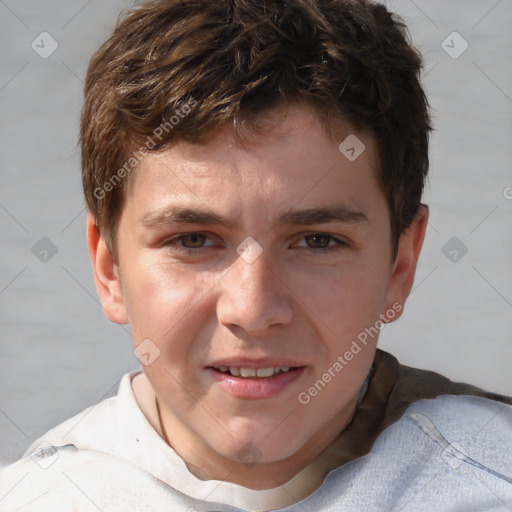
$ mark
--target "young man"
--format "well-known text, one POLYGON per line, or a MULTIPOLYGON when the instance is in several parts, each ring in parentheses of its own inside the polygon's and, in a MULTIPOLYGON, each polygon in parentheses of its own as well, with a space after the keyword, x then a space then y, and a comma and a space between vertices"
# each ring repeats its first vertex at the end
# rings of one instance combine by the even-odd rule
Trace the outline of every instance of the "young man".
POLYGON ((129 323, 142 370, 124 376, 117 396, 101 402, 47 433, 29 448, 24 458, 0 474, 0 510, 170 510, 175 511, 510 510, 512 506, 512 399, 448 380, 438 374, 401 366, 394 357, 376 348, 380 328, 400 317, 413 282, 429 211, 420 201, 428 168, 429 108, 419 81, 421 62, 400 21, 379 4, 362 0, 221 0, 160 0, 141 5, 125 18, 92 59, 87 76, 81 128, 83 183, 89 211, 87 234, 96 285, 107 317, 115 323, 129 323))

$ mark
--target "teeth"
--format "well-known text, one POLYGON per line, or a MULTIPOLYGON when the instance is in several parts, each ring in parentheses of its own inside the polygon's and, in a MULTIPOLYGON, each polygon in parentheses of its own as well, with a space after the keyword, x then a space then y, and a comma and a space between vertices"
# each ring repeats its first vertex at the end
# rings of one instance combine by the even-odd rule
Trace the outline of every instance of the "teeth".
POLYGON ((256 369, 252 368, 240 368, 240 376, 243 377, 255 377, 256 375, 256 369))
POLYGON ((257 368, 259 369, 252 368, 220 366, 219 371, 223 373, 229 373, 234 376, 239 376, 243 378, 252 378, 256 377, 265 378, 270 377, 279 373, 290 371, 290 367, 286 366, 281 367, 277 367, 257 368))
POLYGON ((270 368, 260 368, 256 370, 256 373, 257 377, 269 377, 273 375, 274 373, 274 368, 272 367, 268 367, 270 368))

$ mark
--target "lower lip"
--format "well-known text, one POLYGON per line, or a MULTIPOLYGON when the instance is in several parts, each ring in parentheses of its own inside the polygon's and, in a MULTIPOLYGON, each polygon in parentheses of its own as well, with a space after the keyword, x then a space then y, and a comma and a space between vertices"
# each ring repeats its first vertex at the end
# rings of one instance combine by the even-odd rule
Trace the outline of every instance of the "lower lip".
POLYGON ((207 371, 218 381, 225 391, 236 398, 245 399, 263 399, 270 398, 281 392, 287 387, 300 378, 305 368, 300 366, 300 368, 279 374, 275 376, 266 378, 242 378, 233 376, 228 373, 223 373, 207 367, 207 371))

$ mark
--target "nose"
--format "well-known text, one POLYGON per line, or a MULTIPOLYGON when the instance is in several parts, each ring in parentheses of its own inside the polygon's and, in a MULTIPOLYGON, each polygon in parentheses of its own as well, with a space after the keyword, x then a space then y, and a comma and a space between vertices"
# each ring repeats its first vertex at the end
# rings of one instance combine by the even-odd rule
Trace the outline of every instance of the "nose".
POLYGON ((275 265, 271 268, 269 260, 264 251, 257 259, 249 263, 239 256, 220 283, 220 293, 217 303, 217 314, 219 322, 231 330, 242 329, 248 334, 255 336, 263 336, 270 327, 283 326, 290 324, 293 314, 292 303, 293 295, 286 285, 284 277, 280 274, 275 265))

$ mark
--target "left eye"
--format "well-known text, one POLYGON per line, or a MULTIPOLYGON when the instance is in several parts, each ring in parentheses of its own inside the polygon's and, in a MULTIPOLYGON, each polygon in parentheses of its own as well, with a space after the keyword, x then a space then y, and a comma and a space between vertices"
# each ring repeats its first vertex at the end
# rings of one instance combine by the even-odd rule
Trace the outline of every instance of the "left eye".
MULTIPOLYGON (((337 248, 337 246, 341 246, 346 245, 346 243, 330 235, 319 233, 307 235, 301 239, 306 241, 306 247, 313 249, 326 249, 337 248)), ((298 246, 304 247, 304 245, 300 245, 298 246)))

